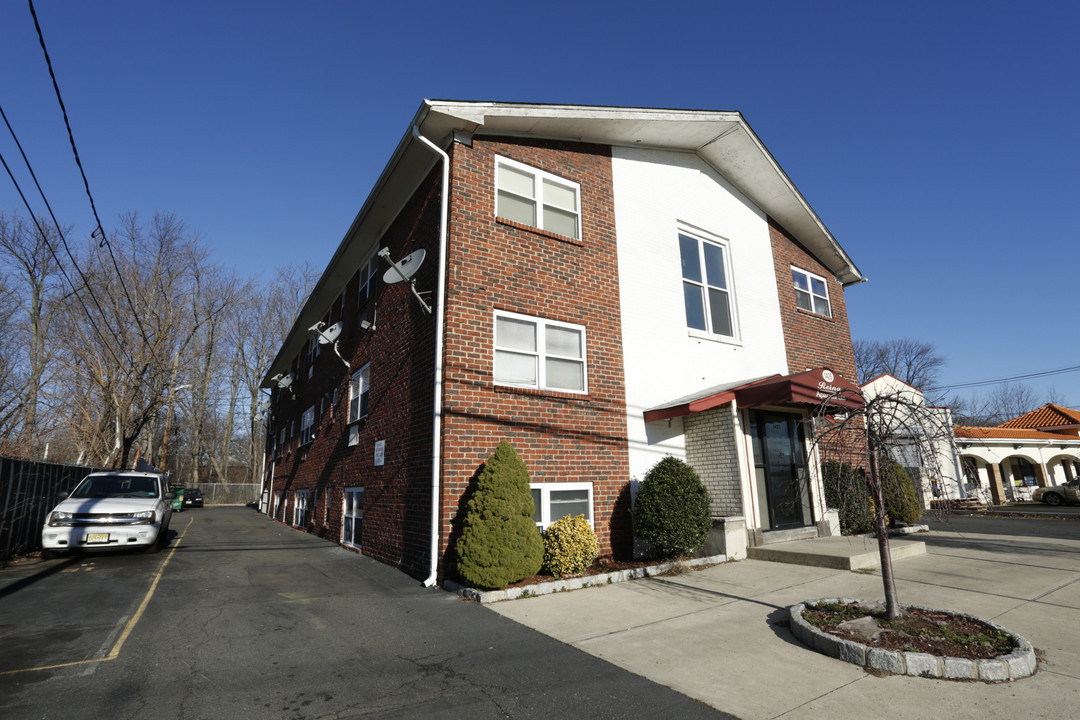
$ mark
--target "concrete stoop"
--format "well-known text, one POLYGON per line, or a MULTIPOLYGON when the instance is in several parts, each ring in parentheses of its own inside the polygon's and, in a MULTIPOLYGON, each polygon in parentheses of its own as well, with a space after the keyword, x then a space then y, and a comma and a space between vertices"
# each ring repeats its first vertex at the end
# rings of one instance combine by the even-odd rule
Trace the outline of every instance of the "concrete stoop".
MULTIPOLYGON (((753 547, 748 549, 748 557, 752 559, 842 570, 860 570, 880 567, 880 558, 877 540, 864 536, 841 536, 820 538, 753 547)), ((918 541, 892 539, 889 544, 893 561, 926 554, 925 543, 918 541)))

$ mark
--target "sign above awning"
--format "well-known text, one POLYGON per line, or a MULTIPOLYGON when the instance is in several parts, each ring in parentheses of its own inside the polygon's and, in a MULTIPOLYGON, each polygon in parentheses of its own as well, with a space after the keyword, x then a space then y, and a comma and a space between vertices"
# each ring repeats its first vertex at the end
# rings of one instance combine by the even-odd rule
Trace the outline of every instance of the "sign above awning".
POLYGON ((645 411, 644 420, 648 422, 683 416, 721 406, 736 401, 739 408, 750 408, 768 405, 793 405, 812 406, 823 405, 838 409, 854 409, 862 406, 862 397, 858 386, 827 368, 817 368, 790 375, 775 375, 724 388, 713 388, 696 397, 683 398, 672 403, 645 411))

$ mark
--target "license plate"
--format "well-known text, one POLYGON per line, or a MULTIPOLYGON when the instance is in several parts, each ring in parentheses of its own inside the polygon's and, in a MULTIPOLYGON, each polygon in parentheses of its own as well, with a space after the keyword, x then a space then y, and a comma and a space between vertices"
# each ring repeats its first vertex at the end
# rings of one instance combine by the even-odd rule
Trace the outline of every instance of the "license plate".
POLYGON ((102 543, 109 543, 109 534, 105 533, 97 533, 95 534, 87 534, 85 540, 87 544, 102 543))

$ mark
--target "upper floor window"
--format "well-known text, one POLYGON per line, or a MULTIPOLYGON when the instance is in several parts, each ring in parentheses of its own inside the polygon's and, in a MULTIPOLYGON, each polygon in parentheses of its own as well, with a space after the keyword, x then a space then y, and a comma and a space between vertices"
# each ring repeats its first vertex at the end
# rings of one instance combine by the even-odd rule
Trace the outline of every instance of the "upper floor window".
POLYGON ((313 442, 315 435, 315 407, 311 406, 303 412, 301 420, 300 439, 299 443, 301 446, 313 442))
POLYGON ((686 319, 688 328, 734 339, 735 333, 728 253, 724 244, 699 238, 685 233, 679 233, 679 240, 686 319))
POLYGON ((793 267, 792 272, 797 307, 827 317, 831 317, 831 307, 828 294, 827 284, 824 278, 793 267))
POLYGON ((368 415, 369 409, 370 373, 370 363, 365 365, 352 376, 349 387, 349 407, 348 422, 352 423, 368 415))
POLYGON ((374 295, 379 283, 379 257, 373 254, 368 260, 361 265, 358 274, 359 281, 357 307, 362 308, 374 295))
POLYGON ((580 239, 579 185, 537 169, 499 157, 496 166, 496 215, 512 221, 575 239, 580 239))
POLYGON ((502 312, 495 312, 495 340, 494 380, 496 384, 581 393, 587 392, 585 330, 582 326, 502 312))

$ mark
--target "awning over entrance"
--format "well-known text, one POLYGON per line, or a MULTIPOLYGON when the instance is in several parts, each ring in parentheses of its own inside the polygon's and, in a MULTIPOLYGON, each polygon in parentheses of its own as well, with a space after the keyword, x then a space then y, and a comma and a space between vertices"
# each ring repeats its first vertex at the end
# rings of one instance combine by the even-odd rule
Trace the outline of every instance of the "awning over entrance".
POLYGON ((852 409, 862 406, 861 394, 857 386, 827 368, 818 368, 790 375, 776 375, 707 389, 698 394, 678 399, 666 404, 645 411, 644 420, 648 422, 683 416, 721 406, 736 400, 740 408, 750 408, 768 405, 818 405, 823 403, 838 409, 852 409))

